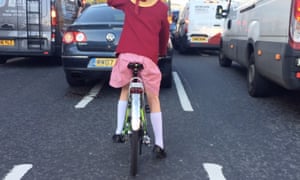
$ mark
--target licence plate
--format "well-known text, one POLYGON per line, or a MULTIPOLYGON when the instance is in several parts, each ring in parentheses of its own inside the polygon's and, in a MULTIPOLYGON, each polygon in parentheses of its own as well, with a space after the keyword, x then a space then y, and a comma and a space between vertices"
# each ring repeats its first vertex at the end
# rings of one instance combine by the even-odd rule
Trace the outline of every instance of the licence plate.
POLYGON ((0 40, 0 46, 15 46, 15 41, 13 40, 0 40))
POLYGON ((206 37, 196 36, 191 38, 191 42, 208 42, 208 38, 206 37))
POLYGON ((116 62, 116 58, 94 58, 90 59, 90 61, 88 65, 89 68, 98 67, 112 67, 114 66, 116 62))

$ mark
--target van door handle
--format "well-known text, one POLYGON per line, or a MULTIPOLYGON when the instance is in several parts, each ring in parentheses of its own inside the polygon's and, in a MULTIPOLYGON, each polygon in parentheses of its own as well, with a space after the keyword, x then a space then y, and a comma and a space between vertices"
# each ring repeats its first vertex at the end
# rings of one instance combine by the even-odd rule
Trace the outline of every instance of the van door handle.
POLYGON ((5 24, 1 25, 0 29, 8 30, 12 30, 16 28, 15 27, 13 24, 5 24))
POLYGON ((218 27, 222 26, 219 24, 214 24, 213 26, 218 27))

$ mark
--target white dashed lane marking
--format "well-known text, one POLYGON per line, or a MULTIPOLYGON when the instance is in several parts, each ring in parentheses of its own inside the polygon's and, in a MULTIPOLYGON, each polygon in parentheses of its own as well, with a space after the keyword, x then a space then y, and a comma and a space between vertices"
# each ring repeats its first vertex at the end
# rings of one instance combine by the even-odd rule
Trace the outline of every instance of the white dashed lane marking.
MULTIPOLYGON (((173 77, 175 84, 178 96, 182 107, 184 111, 194 111, 189 99, 184 88, 177 72, 171 72, 173 73, 173 77)), ((77 109, 85 108, 98 94, 103 86, 104 82, 103 80, 102 82, 101 82, 93 87, 88 94, 83 97, 80 102, 78 102, 75 106, 76 110, 77 109)))
POLYGON ((78 109, 85 108, 88 104, 89 103, 96 97, 97 97, 98 94, 103 86, 104 82, 105 81, 101 81, 100 83, 95 85, 86 96, 84 96, 82 100, 74 106, 76 107, 74 108, 78 109))
POLYGON ((182 107, 184 111, 194 111, 192 107, 189 99, 184 88, 180 79, 177 72, 173 72, 173 76, 175 84, 177 91, 178 96, 182 107))

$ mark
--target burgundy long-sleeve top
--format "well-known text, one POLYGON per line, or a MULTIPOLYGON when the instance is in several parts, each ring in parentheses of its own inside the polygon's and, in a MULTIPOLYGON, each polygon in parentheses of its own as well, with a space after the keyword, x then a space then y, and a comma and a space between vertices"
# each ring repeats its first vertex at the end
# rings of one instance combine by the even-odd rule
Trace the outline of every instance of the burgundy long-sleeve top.
POLYGON ((134 53, 140 55, 146 56, 153 60, 153 62, 157 64, 159 56, 167 55, 167 47, 169 36, 168 8, 167 5, 159 0, 151 7, 138 7, 133 3, 129 0, 108 0, 107 4, 121 10, 125 13, 125 18, 124 25, 120 40, 118 46, 116 50, 117 54, 124 53, 134 53))

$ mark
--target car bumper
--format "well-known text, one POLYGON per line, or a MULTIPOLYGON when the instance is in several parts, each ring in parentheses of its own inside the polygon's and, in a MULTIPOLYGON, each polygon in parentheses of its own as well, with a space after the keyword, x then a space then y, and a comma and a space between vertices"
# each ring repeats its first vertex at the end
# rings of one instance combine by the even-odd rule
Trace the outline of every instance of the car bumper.
MULTIPOLYGON (((88 56, 64 56, 63 54, 62 59, 62 61, 64 69, 68 70, 72 70, 91 71, 111 71, 112 69, 112 67, 105 67, 89 68, 88 65, 90 61, 91 58, 88 56)), ((112 58, 116 58, 114 57, 109 57, 112 58)))
POLYGON ((189 40, 188 45, 188 47, 192 48, 207 49, 220 49, 220 44, 216 44, 202 43, 198 43, 190 42, 189 40))

